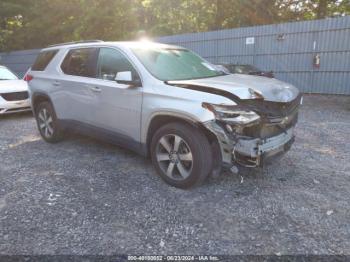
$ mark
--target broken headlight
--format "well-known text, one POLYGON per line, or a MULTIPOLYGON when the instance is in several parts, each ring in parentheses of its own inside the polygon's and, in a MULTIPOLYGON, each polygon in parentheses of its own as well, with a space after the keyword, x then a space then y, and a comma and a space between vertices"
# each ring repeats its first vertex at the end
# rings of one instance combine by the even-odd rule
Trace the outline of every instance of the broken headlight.
POLYGON ((214 113, 216 119, 220 121, 222 121, 228 124, 239 125, 249 125, 258 123, 260 120, 260 116, 254 112, 239 106, 224 105, 220 105, 207 103, 202 103, 202 106, 208 110, 214 113))

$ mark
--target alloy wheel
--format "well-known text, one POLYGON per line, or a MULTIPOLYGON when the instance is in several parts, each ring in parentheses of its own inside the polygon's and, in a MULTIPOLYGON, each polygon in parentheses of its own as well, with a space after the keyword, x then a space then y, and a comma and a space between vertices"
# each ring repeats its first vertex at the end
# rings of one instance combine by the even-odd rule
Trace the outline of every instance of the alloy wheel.
POLYGON ((159 165, 162 170, 169 178, 177 180, 185 180, 191 173, 193 166, 193 158, 192 153, 190 148, 184 139, 177 135, 169 134, 164 136, 158 141, 156 149, 156 157, 159 165))
POLYGON ((41 109, 38 115, 38 123, 42 134, 47 138, 53 137, 52 136, 54 132, 53 123, 53 119, 49 112, 46 108, 42 108, 44 109, 41 109))

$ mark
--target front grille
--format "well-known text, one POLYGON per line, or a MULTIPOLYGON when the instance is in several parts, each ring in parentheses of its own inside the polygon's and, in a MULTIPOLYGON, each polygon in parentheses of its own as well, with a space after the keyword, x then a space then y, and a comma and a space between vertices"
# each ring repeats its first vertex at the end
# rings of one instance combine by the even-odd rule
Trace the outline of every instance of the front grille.
POLYGON ((242 100, 241 104, 245 105, 252 110, 267 118, 271 119, 276 118, 285 117, 294 113, 297 111, 301 101, 302 95, 303 94, 299 94, 295 99, 289 102, 275 102, 260 100, 242 100))
POLYGON ((287 117, 289 118, 285 118, 279 123, 275 123, 273 124, 269 123, 265 123, 263 122, 258 125, 247 127, 244 128, 242 133, 246 136, 257 138, 266 138, 275 136, 280 134, 284 132, 295 125, 297 123, 298 117, 298 112, 293 112, 292 114, 287 117))
POLYGON ((6 93, 0 95, 7 101, 19 101, 28 99, 29 96, 27 91, 22 91, 24 92, 20 92, 6 93))
POLYGON ((240 133, 246 136, 257 138, 266 138, 275 136, 296 125, 298 117, 298 111, 302 96, 300 93, 295 99, 291 101, 286 103, 280 102, 275 102, 260 100, 247 100, 242 103, 252 110, 256 112, 261 116, 262 120, 260 124, 247 127, 244 128, 240 133))

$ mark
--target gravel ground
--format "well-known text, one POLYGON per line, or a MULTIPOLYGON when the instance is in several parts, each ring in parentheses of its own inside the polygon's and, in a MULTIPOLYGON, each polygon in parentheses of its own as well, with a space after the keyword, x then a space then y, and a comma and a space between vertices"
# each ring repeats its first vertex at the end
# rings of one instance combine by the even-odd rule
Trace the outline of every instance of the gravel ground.
POLYGON ((170 187, 157 176, 151 165, 150 161, 126 150, 84 137, 72 136, 63 142, 52 146, 40 139, 34 119, 28 114, 0 117, 0 254, 98 254, 102 255, 121 254, 350 254, 350 146, 350 97, 332 96, 306 96, 300 116, 296 141, 290 152, 277 162, 263 170, 251 172, 242 176, 225 173, 218 178, 211 178, 201 187, 186 191, 170 187))

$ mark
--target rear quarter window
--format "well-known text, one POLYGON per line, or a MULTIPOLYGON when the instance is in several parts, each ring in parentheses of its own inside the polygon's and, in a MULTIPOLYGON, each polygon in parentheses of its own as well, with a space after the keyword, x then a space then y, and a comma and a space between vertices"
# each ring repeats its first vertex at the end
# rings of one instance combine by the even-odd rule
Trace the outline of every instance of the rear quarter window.
POLYGON ((36 71, 44 71, 49 63, 50 63, 55 56, 57 54, 58 50, 53 50, 51 51, 45 51, 40 53, 37 58, 31 69, 31 70, 36 71))

